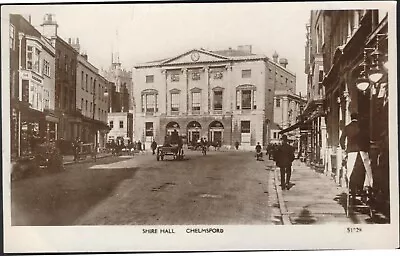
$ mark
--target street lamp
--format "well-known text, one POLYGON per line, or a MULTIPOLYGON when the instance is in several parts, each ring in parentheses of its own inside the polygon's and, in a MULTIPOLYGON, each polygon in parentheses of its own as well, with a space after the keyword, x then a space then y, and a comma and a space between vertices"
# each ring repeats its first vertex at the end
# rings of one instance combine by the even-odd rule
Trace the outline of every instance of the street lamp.
POLYGON ((376 44, 374 48, 370 48, 366 47, 364 49, 364 59, 360 66, 363 67, 359 77, 356 81, 356 86, 360 91, 364 92, 370 87, 371 81, 374 86, 381 80, 384 74, 384 69, 382 69, 382 62, 385 69, 388 70, 387 66, 388 66, 387 56, 382 54, 379 49, 379 38, 387 34, 378 34, 376 44), (369 65, 367 63, 368 59, 367 58, 367 51, 373 51, 369 55, 373 62, 369 65))

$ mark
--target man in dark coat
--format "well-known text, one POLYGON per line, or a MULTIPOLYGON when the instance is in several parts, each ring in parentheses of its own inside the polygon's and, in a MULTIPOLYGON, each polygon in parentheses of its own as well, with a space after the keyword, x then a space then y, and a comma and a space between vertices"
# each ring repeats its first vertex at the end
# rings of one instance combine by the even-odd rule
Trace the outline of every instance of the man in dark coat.
POLYGON ((371 163, 368 152, 369 150, 369 136, 366 130, 362 130, 359 124, 358 119, 358 115, 354 112, 351 116, 351 121, 344 129, 340 138, 340 144, 342 149, 346 149, 347 157, 347 174, 346 174, 348 182, 350 182, 350 178, 354 168, 358 154, 361 158, 366 171, 366 175, 364 181, 364 187, 368 192, 373 186, 373 179, 372 174, 371 163), (347 137, 347 148, 345 142, 347 137))
POLYGON ((274 153, 274 160, 276 161, 276 165, 281 168, 280 169, 281 184, 282 190, 289 189, 290 187, 291 167, 295 157, 294 156, 294 148, 288 144, 288 140, 286 135, 282 135, 282 145, 278 146, 275 152, 274 153))
POLYGON ((157 144, 154 139, 151 145, 152 153, 154 155, 155 155, 155 151, 157 148, 157 144))

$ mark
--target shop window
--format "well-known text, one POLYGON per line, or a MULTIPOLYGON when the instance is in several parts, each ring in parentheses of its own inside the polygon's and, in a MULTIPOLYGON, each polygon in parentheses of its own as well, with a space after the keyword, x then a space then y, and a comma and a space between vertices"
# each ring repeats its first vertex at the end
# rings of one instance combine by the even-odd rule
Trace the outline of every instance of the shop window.
POLYGON ((153 129, 153 122, 146 122, 145 125, 145 133, 147 137, 152 137, 154 136, 153 129))
POLYGON ((241 121, 241 133, 250 133, 250 121, 241 121))

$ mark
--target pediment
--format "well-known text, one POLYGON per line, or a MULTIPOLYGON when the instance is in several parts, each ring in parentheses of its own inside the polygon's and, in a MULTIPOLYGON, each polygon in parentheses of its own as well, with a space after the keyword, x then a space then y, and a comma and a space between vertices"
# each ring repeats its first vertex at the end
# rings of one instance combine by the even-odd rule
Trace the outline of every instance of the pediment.
POLYGON ((175 65, 193 63, 215 62, 228 60, 228 58, 224 56, 212 53, 204 50, 199 50, 195 49, 185 53, 169 59, 161 63, 161 65, 175 65))

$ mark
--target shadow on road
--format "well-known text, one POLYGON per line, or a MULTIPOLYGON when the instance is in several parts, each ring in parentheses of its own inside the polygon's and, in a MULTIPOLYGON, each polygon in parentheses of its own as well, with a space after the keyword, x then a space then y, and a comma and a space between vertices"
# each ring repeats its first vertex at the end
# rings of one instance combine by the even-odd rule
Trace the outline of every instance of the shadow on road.
POLYGON ((127 168, 125 169, 90 169, 69 171, 65 172, 33 179, 24 180, 17 182, 11 184, 11 205, 12 225, 21 226, 55 226, 70 225, 79 217, 105 198, 124 180, 132 177, 138 168, 127 168))

